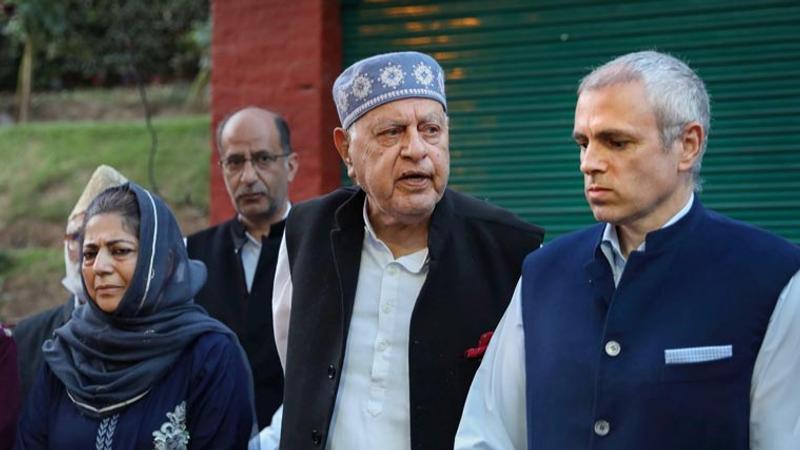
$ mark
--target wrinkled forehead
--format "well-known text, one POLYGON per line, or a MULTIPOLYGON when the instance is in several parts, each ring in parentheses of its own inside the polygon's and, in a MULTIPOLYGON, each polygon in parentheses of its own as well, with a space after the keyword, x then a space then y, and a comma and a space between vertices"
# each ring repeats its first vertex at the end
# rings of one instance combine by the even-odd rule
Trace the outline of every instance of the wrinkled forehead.
POLYGON ((447 117, 443 107, 439 102, 425 98, 408 98, 387 103, 377 107, 366 113, 356 121, 353 125, 357 127, 369 127, 385 123, 391 123, 406 124, 434 122, 445 126, 447 122, 447 117))

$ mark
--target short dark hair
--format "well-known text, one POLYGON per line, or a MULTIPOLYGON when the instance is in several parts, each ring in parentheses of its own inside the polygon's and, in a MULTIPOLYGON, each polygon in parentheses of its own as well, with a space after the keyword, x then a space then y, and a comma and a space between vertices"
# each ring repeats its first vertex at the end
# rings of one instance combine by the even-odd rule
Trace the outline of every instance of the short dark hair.
POLYGON ((118 214, 122 219, 123 227, 130 233, 139 238, 140 212, 136 195, 127 183, 126 184, 109 188, 100 193, 90 204, 86 211, 82 229, 85 230, 86 225, 91 218, 97 215, 104 214, 118 214))
POLYGON ((216 143, 218 152, 222 152, 222 136, 224 129, 228 122, 233 116, 242 111, 248 109, 256 109, 264 111, 274 115, 274 123, 277 130, 278 130, 280 143, 284 154, 292 153, 290 131, 287 121, 278 113, 262 108, 254 106, 248 106, 233 111, 224 117, 219 123, 216 130, 216 143))
POLYGON ((279 115, 275 115, 275 126, 278 131, 282 149, 285 154, 288 154, 292 152, 290 140, 290 132, 288 124, 284 118, 279 115))

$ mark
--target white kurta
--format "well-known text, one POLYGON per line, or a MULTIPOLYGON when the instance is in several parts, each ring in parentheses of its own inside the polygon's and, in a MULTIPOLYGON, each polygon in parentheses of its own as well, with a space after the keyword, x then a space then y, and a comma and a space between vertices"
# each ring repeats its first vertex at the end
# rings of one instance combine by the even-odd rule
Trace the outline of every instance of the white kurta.
MULTIPOLYGON (((408 357, 410 322, 415 303, 428 273, 428 248, 395 259, 388 247, 376 236, 368 220, 365 201, 364 214, 365 228, 357 286, 337 395, 326 448, 333 450, 407 450, 410 446, 410 403, 408 357)), ((273 295, 273 323, 279 356, 285 368, 292 289, 285 238, 279 252, 273 295)), ((272 423, 270 434, 274 436, 276 424, 272 423)))

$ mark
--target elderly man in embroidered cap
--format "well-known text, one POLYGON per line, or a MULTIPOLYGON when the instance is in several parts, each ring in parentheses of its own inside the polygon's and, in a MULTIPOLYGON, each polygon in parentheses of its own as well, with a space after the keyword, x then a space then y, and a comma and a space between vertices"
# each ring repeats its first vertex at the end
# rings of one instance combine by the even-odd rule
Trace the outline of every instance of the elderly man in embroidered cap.
POLYGON ((114 169, 106 165, 101 165, 97 167, 69 216, 64 239, 64 254, 66 274, 61 282, 70 294, 70 298, 62 305, 46 310, 21 321, 14 330, 14 338, 16 342, 22 389, 24 399, 33 383, 37 372, 42 363, 41 347, 44 341, 50 338, 54 330, 68 321, 73 310, 79 303, 78 293, 83 289, 80 272, 80 236, 85 210, 96 196, 107 188, 123 184, 128 180, 114 169))
POLYGON ((468 352, 498 322, 513 291, 524 254, 539 247, 544 232, 504 210, 447 188, 449 169, 449 133, 443 70, 432 57, 414 52, 381 54, 356 62, 338 77, 332 90, 342 126, 333 131, 334 143, 355 185, 293 207, 289 215, 277 265, 273 299, 273 311, 277 346, 286 372, 281 448, 294 450, 321 448, 338 450, 451 449, 468 387, 478 366, 480 352, 468 352))

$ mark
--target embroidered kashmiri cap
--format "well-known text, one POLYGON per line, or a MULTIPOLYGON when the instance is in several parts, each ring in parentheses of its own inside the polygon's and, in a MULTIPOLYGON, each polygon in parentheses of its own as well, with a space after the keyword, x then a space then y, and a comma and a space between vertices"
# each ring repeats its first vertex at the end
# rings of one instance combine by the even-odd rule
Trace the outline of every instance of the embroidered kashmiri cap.
POLYGON ((340 74, 333 85, 333 95, 342 127, 346 129, 367 112, 385 103, 408 98, 427 98, 440 102, 447 112, 443 70, 434 58, 422 53, 411 51, 381 54, 357 61, 340 74))

